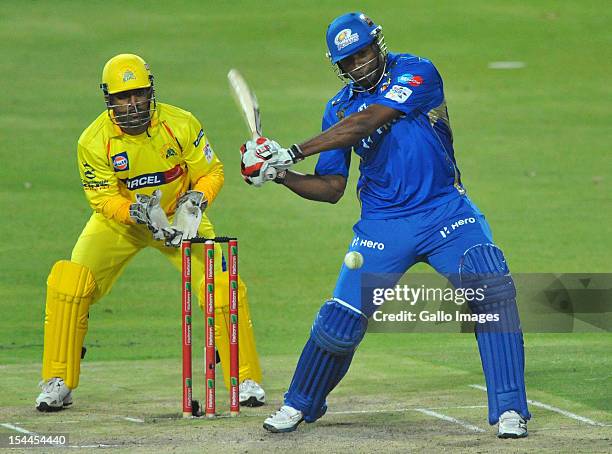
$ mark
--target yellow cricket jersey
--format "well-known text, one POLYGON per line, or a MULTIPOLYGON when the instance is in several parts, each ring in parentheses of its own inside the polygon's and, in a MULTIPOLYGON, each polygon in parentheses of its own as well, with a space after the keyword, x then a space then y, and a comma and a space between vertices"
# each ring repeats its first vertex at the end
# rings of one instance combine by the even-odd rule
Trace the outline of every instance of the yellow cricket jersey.
POLYGON ((134 202, 137 193, 149 195, 158 188, 162 191, 161 205, 168 215, 174 213, 177 198, 190 189, 202 191, 211 204, 223 185, 224 177, 222 164, 215 154, 199 122, 191 113, 168 104, 158 103, 149 127, 145 133, 135 136, 126 134, 112 122, 106 110, 83 132, 78 141, 78 164, 83 187, 87 198, 93 209, 108 218, 127 224, 132 223, 129 213, 129 205, 134 202))

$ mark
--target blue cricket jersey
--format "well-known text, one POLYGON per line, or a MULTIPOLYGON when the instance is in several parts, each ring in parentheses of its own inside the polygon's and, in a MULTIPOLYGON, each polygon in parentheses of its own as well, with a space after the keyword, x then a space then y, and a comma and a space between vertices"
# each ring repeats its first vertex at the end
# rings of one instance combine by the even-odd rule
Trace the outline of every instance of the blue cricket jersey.
POLYGON ((374 92, 356 92, 352 90, 352 84, 345 87, 327 103, 322 123, 322 130, 327 129, 347 116, 362 110, 373 104, 383 105, 403 112, 400 116, 350 148, 329 150, 320 154, 315 171, 316 175, 339 175, 348 176, 352 149, 360 159, 360 176, 357 186, 357 194, 362 206, 362 219, 389 219, 403 217, 438 206, 460 196, 464 193, 454 155, 451 130, 444 96, 442 79, 437 70, 429 60, 408 54, 395 54, 389 53, 387 57, 387 73, 374 92))

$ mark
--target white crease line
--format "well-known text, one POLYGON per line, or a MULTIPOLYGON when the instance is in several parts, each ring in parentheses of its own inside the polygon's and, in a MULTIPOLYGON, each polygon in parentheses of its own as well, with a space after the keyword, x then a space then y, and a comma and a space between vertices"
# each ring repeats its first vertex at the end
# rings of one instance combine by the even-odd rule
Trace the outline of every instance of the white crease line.
MULTIPOLYGON (((331 415, 354 414, 363 414, 386 413, 408 412, 415 411, 420 411, 420 408, 413 407, 411 408, 381 409, 359 410, 333 411, 328 412, 325 414, 331 415)), ((450 406, 428 407, 428 409, 460 409, 483 408, 487 408, 487 405, 475 405, 471 406, 450 406)))
POLYGON ((22 428, 21 427, 6 423, 2 423, 0 426, 22 433, 26 434, 30 434, 34 435, 35 433, 22 428))
MULTIPOLYGON (((550 411, 555 412, 567 417, 592 425, 596 426, 605 427, 606 425, 585 417, 576 414, 544 403, 536 400, 527 399, 527 402, 533 406, 542 408, 550 411)), ((467 385, 473 388, 485 391, 487 390, 486 386, 474 384, 470 385, 467 385)))
POLYGON ((483 433, 487 431, 481 428, 468 423, 446 415, 426 409, 422 408, 416 408, 415 411, 444 420, 450 422, 457 424, 467 429, 475 432, 479 432, 483 433))
POLYGON ((129 417, 122 417, 122 419, 133 422, 139 423, 143 423, 146 422, 142 419, 129 417))
POLYGON ((92 445, 75 445, 61 446, 64 448, 106 448, 119 447, 123 445, 115 444, 94 444, 92 445))

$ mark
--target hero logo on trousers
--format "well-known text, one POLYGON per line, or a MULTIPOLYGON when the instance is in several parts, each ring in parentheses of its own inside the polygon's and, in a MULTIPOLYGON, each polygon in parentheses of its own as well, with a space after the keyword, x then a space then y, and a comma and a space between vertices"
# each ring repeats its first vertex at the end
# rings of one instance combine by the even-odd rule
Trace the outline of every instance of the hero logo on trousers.
POLYGON ((359 246, 371 249, 378 250, 384 250, 385 246, 385 244, 381 242, 363 239, 361 239, 357 236, 352 240, 351 247, 359 246))
POLYGON ((450 225, 450 229, 448 226, 444 226, 442 230, 439 231, 439 232, 443 238, 446 238, 451 232, 464 225, 476 223, 476 219, 473 217, 467 217, 469 218, 462 219, 455 222, 450 225))

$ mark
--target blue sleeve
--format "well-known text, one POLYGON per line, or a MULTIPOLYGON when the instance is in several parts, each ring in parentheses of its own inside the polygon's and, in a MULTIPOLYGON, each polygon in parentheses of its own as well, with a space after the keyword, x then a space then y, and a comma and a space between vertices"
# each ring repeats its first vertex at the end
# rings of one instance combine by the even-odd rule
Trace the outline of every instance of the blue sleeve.
POLYGON ((425 112, 440 105, 444 100, 442 80, 434 65, 428 60, 417 57, 399 57, 390 71, 390 80, 378 94, 375 100, 370 104, 378 104, 398 110, 408 115, 417 110, 425 112))
MULTIPOLYGON (((351 148, 342 148, 340 149, 333 149, 320 153, 315 169, 315 175, 323 176, 324 175, 341 175, 348 179, 351 156, 351 148)), ((322 131, 329 129, 334 123, 331 119, 333 118, 329 103, 322 120, 322 131)))

